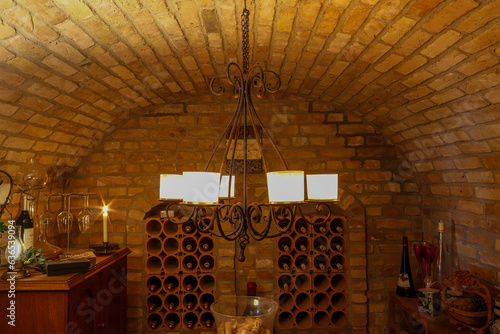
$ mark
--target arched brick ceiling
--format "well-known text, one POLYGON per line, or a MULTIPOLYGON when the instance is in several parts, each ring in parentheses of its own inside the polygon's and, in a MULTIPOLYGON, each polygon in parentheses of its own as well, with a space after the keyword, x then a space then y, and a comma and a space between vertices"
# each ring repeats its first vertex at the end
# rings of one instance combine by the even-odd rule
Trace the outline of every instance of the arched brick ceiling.
MULTIPOLYGON (((251 63, 258 63, 281 74, 283 92, 333 104, 337 110, 354 113, 376 126, 412 160, 449 154, 460 155, 462 148, 449 152, 448 143, 489 139, 491 133, 500 133, 498 105, 500 98, 499 56, 500 52, 500 0, 247 0, 251 15, 251 63)), ((0 158, 23 163, 27 156, 9 157, 10 150, 40 150, 51 145, 58 154, 82 156, 105 135, 126 119, 130 112, 143 112, 202 93, 208 93, 207 83, 213 75, 224 70, 227 63, 233 61, 241 62, 240 17, 244 0, 0 0, 0 109, 0 158)))

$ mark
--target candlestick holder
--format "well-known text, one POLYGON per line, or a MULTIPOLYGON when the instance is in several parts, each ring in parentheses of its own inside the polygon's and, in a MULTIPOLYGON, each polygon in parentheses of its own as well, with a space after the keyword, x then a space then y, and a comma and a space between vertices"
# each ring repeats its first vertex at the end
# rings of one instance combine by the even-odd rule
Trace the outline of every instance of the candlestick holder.
POLYGON ((96 254, 101 255, 108 255, 113 253, 117 250, 119 249, 119 245, 120 244, 116 243, 103 242, 103 244, 90 245, 89 248, 93 250, 96 254))

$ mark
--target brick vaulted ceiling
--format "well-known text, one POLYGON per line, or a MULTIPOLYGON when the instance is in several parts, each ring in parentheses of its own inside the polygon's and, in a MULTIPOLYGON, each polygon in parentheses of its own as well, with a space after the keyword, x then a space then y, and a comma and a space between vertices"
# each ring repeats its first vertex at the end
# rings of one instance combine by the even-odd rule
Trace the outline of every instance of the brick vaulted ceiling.
MULTIPOLYGON (((356 114, 375 126, 393 143, 417 159, 421 151, 433 146, 432 156, 450 154, 446 145, 460 141, 483 141, 500 132, 500 75, 499 71, 500 39, 500 0, 248 0, 247 5, 251 12, 251 62, 281 74, 283 93, 331 103, 336 110, 356 114)), ((195 94, 208 93, 208 81, 231 61, 241 62, 241 24, 242 0, 0 0, 0 132, 0 141, 4 147, 18 147, 41 140, 50 134, 52 142, 71 142, 65 153, 83 155, 124 120, 123 114, 149 111, 167 103, 179 102, 195 94), (9 144, 9 133, 23 134, 9 144), (59 131, 55 134, 48 130, 56 127, 59 131)), ((0 147, 0 158, 5 158, 9 151, 0 147)))

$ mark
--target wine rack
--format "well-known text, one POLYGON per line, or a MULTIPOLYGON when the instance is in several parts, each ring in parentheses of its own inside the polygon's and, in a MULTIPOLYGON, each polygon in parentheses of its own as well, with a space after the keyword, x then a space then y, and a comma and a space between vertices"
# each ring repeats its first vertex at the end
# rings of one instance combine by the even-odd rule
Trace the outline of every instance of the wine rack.
POLYGON ((174 224, 157 217, 150 217, 145 220, 145 227, 147 236, 146 247, 147 256, 145 269, 147 274, 145 282, 146 288, 147 329, 152 331, 163 330, 186 331, 215 329, 214 318, 210 311, 210 305, 215 301, 216 279, 214 272, 216 268, 216 263, 214 253, 214 240, 212 236, 202 235, 198 232, 192 221, 182 225, 174 224))
POLYGON ((300 218, 295 221, 290 233, 281 236, 278 240, 278 260, 275 267, 278 272, 276 284, 279 290, 277 325, 278 329, 344 328, 348 327, 347 304, 347 292, 346 259, 345 255, 346 243, 345 233, 346 227, 346 217, 333 217, 323 225, 310 226, 300 218))

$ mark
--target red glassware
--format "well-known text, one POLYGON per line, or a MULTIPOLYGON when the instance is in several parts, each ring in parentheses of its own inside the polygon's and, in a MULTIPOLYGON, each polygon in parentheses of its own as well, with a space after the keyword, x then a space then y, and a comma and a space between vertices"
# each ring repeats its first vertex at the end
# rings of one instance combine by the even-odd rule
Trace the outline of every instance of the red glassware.
POLYGON ((428 277, 432 277, 431 269, 432 265, 432 263, 434 260, 436 256, 437 251, 437 247, 434 245, 429 244, 424 247, 425 251, 426 271, 426 276, 428 277))
POLYGON ((425 250, 424 251, 425 246, 423 244, 419 243, 414 243, 413 246, 413 250, 415 255, 417 259, 419 264, 421 277, 422 281, 421 281, 423 285, 424 279, 424 275, 423 271, 422 262, 424 256, 425 250))

